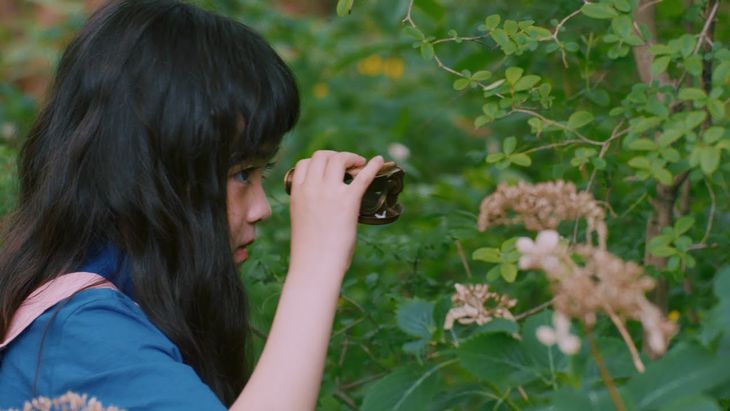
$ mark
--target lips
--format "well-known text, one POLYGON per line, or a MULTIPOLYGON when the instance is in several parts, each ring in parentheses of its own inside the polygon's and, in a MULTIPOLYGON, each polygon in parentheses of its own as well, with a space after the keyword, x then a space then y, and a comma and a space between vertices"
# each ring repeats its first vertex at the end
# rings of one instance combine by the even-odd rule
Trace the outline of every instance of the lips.
POLYGON ((244 247, 238 247, 234 252, 233 254, 234 260, 236 264, 241 264, 247 260, 248 258, 248 250, 244 247))
POLYGON ((238 266, 247 260, 249 255, 247 247, 253 243, 253 239, 252 241, 247 242, 240 246, 234 249, 233 253, 234 261, 238 266))

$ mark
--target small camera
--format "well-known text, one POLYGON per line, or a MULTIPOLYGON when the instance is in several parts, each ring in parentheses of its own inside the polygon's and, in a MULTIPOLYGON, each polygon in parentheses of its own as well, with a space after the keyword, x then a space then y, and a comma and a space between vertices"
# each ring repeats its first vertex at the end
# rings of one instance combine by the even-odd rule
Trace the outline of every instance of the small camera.
MULTIPOLYGON (((397 203, 398 196, 403 189, 404 179, 405 173, 394 161, 385 162, 364 194, 361 203, 358 220, 361 223, 371 225, 380 225, 392 223, 403 213, 403 207, 397 203)), ((284 179, 286 191, 290 195, 294 168, 290 168, 285 175, 284 179)), ((357 174, 362 168, 357 168, 346 171, 343 182, 349 183, 357 174)))

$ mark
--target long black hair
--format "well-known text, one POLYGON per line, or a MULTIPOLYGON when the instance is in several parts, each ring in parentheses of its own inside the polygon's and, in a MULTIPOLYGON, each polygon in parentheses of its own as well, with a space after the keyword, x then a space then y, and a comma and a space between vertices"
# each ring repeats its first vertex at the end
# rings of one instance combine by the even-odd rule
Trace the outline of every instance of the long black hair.
POLYGON ((245 351, 248 331, 246 297, 231 254, 226 208, 226 182, 229 166, 242 160, 268 158, 277 150, 283 134, 292 128, 299 114, 299 97, 293 74, 267 43, 245 25, 175 0, 115 0, 95 13, 64 52, 46 104, 27 137, 19 157, 20 195, 18 208, 5 220, 0 249, 0 335, 4 335, 18 306, 35 288, 82 263, 96 244, 112 243, 130 259, 136 300, 153 322, 181 349, 184 359, 225 404, 232 404, 250 374, 245 351))

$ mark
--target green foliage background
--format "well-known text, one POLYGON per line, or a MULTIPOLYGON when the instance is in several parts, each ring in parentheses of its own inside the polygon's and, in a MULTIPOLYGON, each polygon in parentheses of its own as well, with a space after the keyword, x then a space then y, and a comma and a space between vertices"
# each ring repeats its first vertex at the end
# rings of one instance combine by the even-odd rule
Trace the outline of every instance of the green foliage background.
MULTIPOLYGON (((592 191, 608 208, 609 250, 627 260, 643 263, 647 252, 647 223, 654 213, 658 186, 687 173, 686 206, 672 206, 674 217, 688 216, 688 229, 659 232, 648 248, 655 258, 666 258, 663 268, 646 267, 650 274, 667 282, 667 310, 675 313, 681 330, 664 358, 649 363, 646 374, 636 373, 624 344, 607 321, 599 321, 596 340, 628 410, 718 410, 730 407, 730 298, 728 259, 728 152, 730 148, 727 107, 730 89, 729 10, 726 3, 718 7, 712 49, 693 53, 708 8, 707 1, 664 0, 656 5, 657 42, 667 46, 654 56, 653 70, 683 81, 677 88, 641 84, 630 48, 642 41, 630 17, 636 1, 602 0, 586 6, 577 1, 512 1, 414 0, 411 15, 408 1, 339 1, 327 16, 289 16, 265 0, 206 0, 197 3, 250 24, 270 40, 295 71, 302 89, 303 109, 300 123, 286 140, 277 166, 267 184, 275 216, 261 226, 252 259, 241 272, 251 295, 256 330, 266 334, 286 271, 288 251, 288 200, 280 180, 287 168, 316 149, 352 150, 367 155, 388 154, 394 142, 408 147, 411 155, 398 161, 407 171, 406 191, 400 196, 406 212, 395 225, 360 228, 357 254, 343 287, 319 403, 320 410, 489 410, 512 409, 598 410, 614 408, 587 347, 571 358, 536 341, 535 328, 551 322, 549 311, 516 323, 500 319, 481 327, 458 326, 452 333, 441 330, 455 283, 490 283, 492 288, 519 299, 515 313, 524 312, 551 299, 546 278, 539 272, 513 273, 514 257, 489 262, 471 258, 474 251, 486 247, 509 251, 513 238, 528 233, 520 227, 496 228, 482 234, 475 229, 479 202, 502 182, 566 179, 592 191), (709 94, 700 82, 704 61, 711 61, 715 74, 709 94), (564 18, 574 13, 555 39, 547 39, 564 18), (609 146, 586 144, 580 137, 603 143, 619 133, 609 146), (408 14, 417 28, 405 29, 408 14)), ((0 215, 12 209, 15 191, 14 158, 39 104, 20 89, 17 82, 28 62, 43 59, 52 67, 69 36, 82 24, 86 12, 72 1, 45 2, 66 14, 63 24, 43 27, 28 21, 0 29, 0 62, 0 215)), ((564 224, 559 231, 567 238, 573 237, 573 224, 564 224)), ((631 324, 632 337, 641 342, 641 329, 631 324)))

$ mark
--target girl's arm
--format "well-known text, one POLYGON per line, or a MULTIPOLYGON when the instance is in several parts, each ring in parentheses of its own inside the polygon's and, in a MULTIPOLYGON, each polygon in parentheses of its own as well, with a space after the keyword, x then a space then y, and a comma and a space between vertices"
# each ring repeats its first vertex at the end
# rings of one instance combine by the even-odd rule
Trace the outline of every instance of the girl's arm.
POLYGON ((370 160, 349 185, 342 182, 346 169, 365 165, 366 159, 353 153, 318 151, 310 158, 297 163, 291 190, 291 213, 292 229, 290 267, 266 345, 249 381, 231 409, 250 411, 287 411, 314 410, 318 395, 337 301, 343 277, 350 264, 355 242, 357 221, 361 199, 365 190, 383 164, 383 159, 379 156, 370 160))

